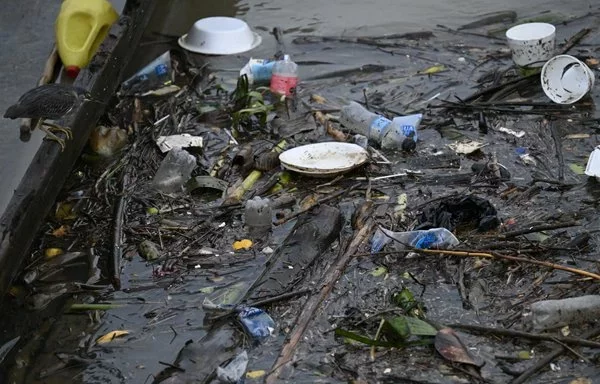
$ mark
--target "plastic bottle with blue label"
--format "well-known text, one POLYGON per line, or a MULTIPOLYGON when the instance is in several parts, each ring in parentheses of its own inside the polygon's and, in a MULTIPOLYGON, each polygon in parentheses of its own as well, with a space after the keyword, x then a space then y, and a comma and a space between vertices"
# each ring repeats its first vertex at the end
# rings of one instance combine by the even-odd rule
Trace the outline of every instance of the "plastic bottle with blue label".
POLYGON ((258 308, 250 307, 245 307, 238 314, 238 318, 246 331, 252 338, 259 342, 263 341, 267 338, 272 335, 275 328, 275 324, 271 317, 264 311, 258 308))
POLYGON ((170 51, 167 51, 152 61, 131 77, 122 83, 122 90, 128 93, 141 92, 161 87, 171 83, 171 73, 172 69, 170 51))
POLYGON ((275 66, 276 61, 272 61, 263 59, 255 59, 251 58, 247 64, 240 70, 240 76, 246 75, 248 79, 248 82, 250 85, 255 84, 269 84, 271 80, 274 64, 275 66))
POLYGON ((385 117, 369 111, 357 102, 352 101, 348 104, 341 108, 340 123, 351 131, 368 137, 371 142, 376 143, 384 149, 397 149, 405 146, 403 144, 407 138, 416 144, 418 137, 418 128, 422 118, 422 114, 416 114, 397 117, 392 120, 385 117))
POLYGON ((409 247, 419 249, 442 249, 451 247, 459 244, 458 240, 447 228, 434 228, 427 230, 422 230, 402 232, 395 232, 379 227, 372 238, 371 253, 377 253, 387 244, 394 241, 402 248, 409 247))

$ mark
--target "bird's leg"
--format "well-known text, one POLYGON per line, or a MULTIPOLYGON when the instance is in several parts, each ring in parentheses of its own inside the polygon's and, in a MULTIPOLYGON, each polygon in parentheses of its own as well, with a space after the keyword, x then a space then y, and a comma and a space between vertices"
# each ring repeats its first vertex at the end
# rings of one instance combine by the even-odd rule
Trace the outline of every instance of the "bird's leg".
POLYGON ((58 125, 50 123, 43 121, 42 124, 43 125, 47 126, 48 128, 49 129, 45 130, 46 132, 50 131, 51 132, 61 132, 65 134, 67 139, 72 139, 72 132, 70 128, 58 126, 58 125))
POLYGON ((50 124, 43 122, 40 126, 40 130, 44 131, 46 133, 46 137, 44 138, 55 141, 61 146, 61 152, 64 151, 65 147, 65 140, 62 139, 57 136, 52 132, 53 130, 58 131, 65 133, 69 138, 71 134, 69 130, 68 133, 63 129, 56 129, 62 127, 51 126, 53 125, 47 126, 50 124))

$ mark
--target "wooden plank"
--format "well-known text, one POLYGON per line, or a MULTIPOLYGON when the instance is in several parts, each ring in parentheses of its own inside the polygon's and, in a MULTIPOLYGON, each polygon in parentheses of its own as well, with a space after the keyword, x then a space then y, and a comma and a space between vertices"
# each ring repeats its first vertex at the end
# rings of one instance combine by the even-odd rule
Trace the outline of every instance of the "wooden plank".
MULTIPOLYGON (((60 147, 54 142, 44 140, 17 188, 6 210, 0 219, 0 294, 4 295, 22 264, 44 219, 52 207, 67 177, 85 146, 90 133, 105 110, 105 104, 93 103, 84 103, 69 121, 63 121, 59 123, 71 127, 73 132, 73 139, 68 141, 64 152, 60 152, 60 147)), ((157 0, 128 0, 121 16, 114 25, 89 66, 81 71, 74 85, 87 88, 97 100, 106 103, 117 89, 122 79, 123 71, 132 58, 137 46, 150 19, 157 0)))

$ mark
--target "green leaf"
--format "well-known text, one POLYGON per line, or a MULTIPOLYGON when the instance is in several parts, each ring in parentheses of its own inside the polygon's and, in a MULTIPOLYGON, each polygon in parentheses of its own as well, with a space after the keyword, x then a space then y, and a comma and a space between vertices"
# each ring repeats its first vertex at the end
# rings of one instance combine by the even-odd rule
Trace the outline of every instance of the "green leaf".
POLYGON ((373 277, 378 277, 386 274, 387 272, 387 268, 383 266, 380 266, 376 268, 370 273, 373 277))
POLYGON ((579 164, 571 163, 570 165, 569 163, 569 168, 576 174, 580 175, 584 175, 585 173, 585 168, 579 164))
POLYGON ((434 65, 422 71, 419 71, 420 74, 433 74, 445 71, 446 69, 444 65, 434 65))
POLYGON ((336 335, 352 340, 357 341, 370 346, 391 347, 397 347, 398 345, 394 343, 384 342, 386 341, 374 340, 369 338, 349 331, 338 328, 336 328, 335 333, 336 335))
POLYGON ((437 329, 427 322, 417 318, 413 317, 405 316, 405 319, 409 329, 409 334, 416 336, 435 336, 437 333, 437 329))
POLYGON ((433 326, 426 322, 417 318, 406 316, 399 316, 391 318, 386 318, 386 323, 388 326, 388 330, 393 331, 396 335, 405 340, 412 336, 434 336, 437 334, 437 330, 433 326))

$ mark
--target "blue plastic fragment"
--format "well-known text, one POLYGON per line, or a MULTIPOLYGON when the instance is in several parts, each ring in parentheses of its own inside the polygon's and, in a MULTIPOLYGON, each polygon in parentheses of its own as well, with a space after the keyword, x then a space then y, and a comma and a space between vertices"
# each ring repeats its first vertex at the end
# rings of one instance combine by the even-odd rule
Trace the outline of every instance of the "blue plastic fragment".
POLYGON ((239 312, 238 317, 246 331, 251 337, 260 341, 270 336, 275 328, 275 323, 271 317, 264 311, 258 308, 250 307, 245 307, 239 312))
POLYGON ((423 236, 419 238, 414 246, 415 248, 420 249, 427 249, 431 247, 433 245, 437 243, 438 239, 436 234, 434 233, 428 232, 423 235, 423 236))

